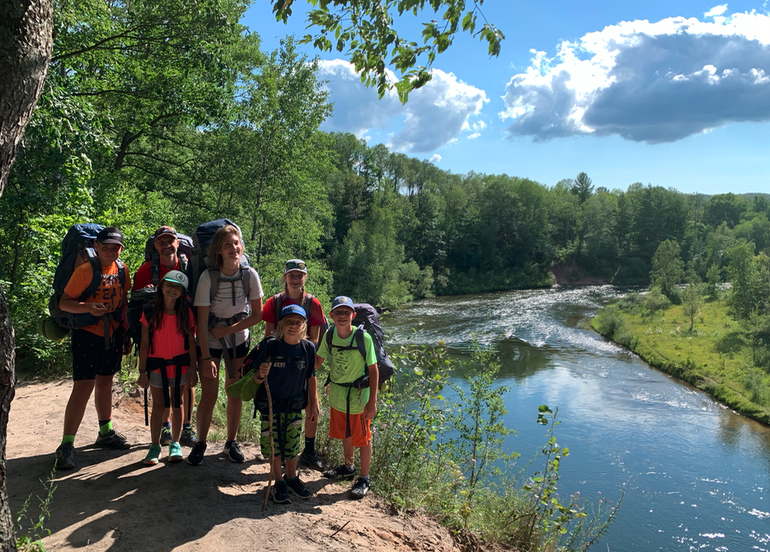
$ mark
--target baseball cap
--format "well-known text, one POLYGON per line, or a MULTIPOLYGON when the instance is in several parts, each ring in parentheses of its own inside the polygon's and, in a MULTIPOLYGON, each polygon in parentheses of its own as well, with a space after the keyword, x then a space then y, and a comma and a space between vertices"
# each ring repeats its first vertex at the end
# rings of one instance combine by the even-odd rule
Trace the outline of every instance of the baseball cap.
POLYGON ((157 238, 162 235, 166 234, 170 234, 175 236, 176 238, 177 234, 174 228, 169 226, 161 226, 156 230, 154 234, 154 238, 157 238))
POLYGON ((96 241, 106 244, 118 244, 123 246, 123 234, 118 228, 114 227, 106 227, 97 234, 96 241))
POLYGON ((355 311, 353 300, 346 296, 339 296, 333 299, 331 311, 333 311, 339 307, 347 307, 355 311))
POLYGON ((285 274, 291 271, 299 271, 303 273, 307 274, 307 267, 305 262, 299 259, 292 259, 286 262, 284 270, 284 274, 285 274))
POLYGON ((297 305, 288 305, 283 307, 281 311, 279 316, 279 320, 283 319, 286 316, 290 314, 296 314, 302 316, 304 319, 306 316, 306 312, 301 306, 297 305))
POLYGON ((181 285, 185 290, 188 290, 189 280, 187 276, 183 272, 176 270, 170 270, 162 279, 168 281, 181 285))

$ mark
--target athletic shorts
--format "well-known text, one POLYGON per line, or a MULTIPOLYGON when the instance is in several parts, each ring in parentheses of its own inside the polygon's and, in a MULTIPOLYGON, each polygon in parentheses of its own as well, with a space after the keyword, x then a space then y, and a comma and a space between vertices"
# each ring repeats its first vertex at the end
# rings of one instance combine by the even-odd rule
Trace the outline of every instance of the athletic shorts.
POLYGON ((120 370, 121 366, 124 332, 120 326, 113 334, 111 347, 105 351, 105 340, 103 336, 99 336, 83 329, 73 329, 71 341, 73 364, 73 381, 94 380, 96 375, 105 376, 112 376, 120 370))
MULTIPOLYGON (((148 371, 148 379, 149 383, 152 387, 161 388, 163 387, 163 382, 161 373, 158 371, 148 371)), ((182 374, 180 378, 180 386, 188 384, 189 378, 189 371, 182 374)), ((168 385, 172 394, 177 380, 173 377, 168 377, 168 385)))
MULTIPOLYGON (((249 351, 249 346, 247 341, 235 347, 235 356, 230 358, 238 359, 246 357, 249 351)), ((210 348, 209 352, 211 357, 217 359, 222 359, 224 355, 223 349, 210 348)), ((198 358, 200 359, 202 355, 200 348, 197 348, 198 358)), ((229 348, 228 351, 231 356, 232 354, 232 348, 229 348)))
MULTIPOLYGON (((292 460, 298 457, 302 430, 302 423, 303 417, 302 412, 291 412, 287 413, 273 413, 273 437, 275 457, 281 457, 282 461, 292 460)), ((260 446, 263 457, 270 458, 270 451, 269 411, 261 411, 261 431, 260 446)))
MULTIPOLYGON (((371 443, 372 438, 370 428, 370 420, 365 418, 364 413, 358 414, 350 414, 350 425, 353 447, 362 447, 371 443)), ((346 434, 346 413, 330 408, 331 412, 329 426, 329 435, 331 438, 344 439, 346 434)))

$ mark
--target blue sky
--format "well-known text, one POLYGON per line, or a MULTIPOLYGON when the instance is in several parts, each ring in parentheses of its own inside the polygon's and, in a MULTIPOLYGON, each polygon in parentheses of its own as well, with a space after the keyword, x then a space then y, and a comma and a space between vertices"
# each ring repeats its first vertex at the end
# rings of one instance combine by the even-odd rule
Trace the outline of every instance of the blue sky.
MULTIPOLYGON (((664 2, 653 0, 644 3, 551 1, 516 3, 505 0, 486 0, 482 11, 506 36, 500 57, 488 58, 486 45, 464 34, 434 63, 434 79, 422 89, 412 93, 404 106, 392 94, 379 100, 375 89, 365 89, 342 54, 319 52, 306 45, 305 52, 321 60, 320 77, 326 81, 335 110, 322 129, 355 133, 373 145, 384 142, 391 150, 434 162, 440 168, 461 174, 471 171, 525 177, 549 186, 586 171, 596 186, 624 189, 635 182, 674 188, 685 193, 770 192, 770 7, 766 2, 664 2)), ((243 23, 262 37, 263 49, 274 50, 286 34, 305 35, 305 1, 297 0, 288 25, 274 21, 270 3, 261 0, 248 11, 243 23)), ((403 18, 397 24, 402 35, 419 36, 420 23, 434 18, 432 11, 403 18)))

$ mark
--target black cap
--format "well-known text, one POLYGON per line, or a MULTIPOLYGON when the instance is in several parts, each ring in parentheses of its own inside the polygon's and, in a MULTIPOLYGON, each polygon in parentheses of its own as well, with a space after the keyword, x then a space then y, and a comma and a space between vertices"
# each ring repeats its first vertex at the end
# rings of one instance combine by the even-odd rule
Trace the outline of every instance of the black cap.
POLYGON ((100 231, 97 236, 96 241, 107 244, 118 244, 123 246, 123 234, 118 228, 114 227, 107 227, 100 231))

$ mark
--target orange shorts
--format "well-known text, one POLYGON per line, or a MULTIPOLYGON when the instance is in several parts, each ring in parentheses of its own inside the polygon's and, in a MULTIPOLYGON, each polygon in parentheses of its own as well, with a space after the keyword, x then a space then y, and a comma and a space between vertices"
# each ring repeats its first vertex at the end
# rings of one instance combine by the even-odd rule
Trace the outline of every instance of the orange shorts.
MULTIPOLYGON (((363 413, 358 414, 350 414, 350 427, 353 447, 361 447, 370 444, 372 439, 370 428, 370 420, 366 419, 363 413)), ((344 439, 346 434, 346 413, 330 408, 331 412, 329 426, 329 435, 331 438, 344 439)))

